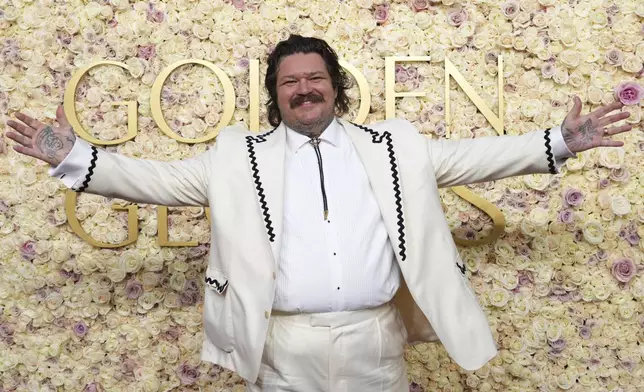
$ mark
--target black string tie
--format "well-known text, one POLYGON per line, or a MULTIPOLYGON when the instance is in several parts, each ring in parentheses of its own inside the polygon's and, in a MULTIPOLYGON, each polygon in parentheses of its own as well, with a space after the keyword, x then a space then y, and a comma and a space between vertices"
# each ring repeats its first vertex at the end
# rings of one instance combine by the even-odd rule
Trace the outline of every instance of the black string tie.
POLYGON ((327 220, 328 216, 328 205, 325 187, 324 180, 323 166, 321 153, 319 148, 320 140, 319 138, 312 138, 309 142, 313 147, 316 153, 318 163, 320 179, 322 196, 323 200, 323 204, 324 220, 327 220))

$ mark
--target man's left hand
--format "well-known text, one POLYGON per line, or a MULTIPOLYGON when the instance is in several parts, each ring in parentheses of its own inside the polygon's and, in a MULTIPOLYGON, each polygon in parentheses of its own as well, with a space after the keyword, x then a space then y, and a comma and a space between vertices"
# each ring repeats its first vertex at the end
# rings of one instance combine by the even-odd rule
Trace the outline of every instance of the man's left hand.
POLYGON ((610 125, 630 117, 630 113, 626 112, 610 115, 607 114, 620 109, 624 106, 621 102, 617 102, 603 106, 585 115, 581 115, 582 104, 580 98, 576 96, 574 98, 574 106, 563 121, 561 129, 563 138, 568 148, 571 152, 576 153, 598 147, 619 147, 623 146, 623 142, 610 139, 611 136, 631 130, 632 126, 628 124, 618 126, 610 127, 610 125))

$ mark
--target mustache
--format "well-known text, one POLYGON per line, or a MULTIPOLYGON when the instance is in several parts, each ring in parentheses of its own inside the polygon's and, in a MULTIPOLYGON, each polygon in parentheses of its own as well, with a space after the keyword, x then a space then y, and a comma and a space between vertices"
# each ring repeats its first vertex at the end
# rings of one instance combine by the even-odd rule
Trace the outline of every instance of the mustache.
POLYGON ((303 104, 304 102, 309 101, 315 103, 324 102, 324 98, 321 96, 316 94, 310 93, 311 94, 302 95, 298 95, 293 98, 290 102, 290 107, 293 108, 297 107, 303 104))

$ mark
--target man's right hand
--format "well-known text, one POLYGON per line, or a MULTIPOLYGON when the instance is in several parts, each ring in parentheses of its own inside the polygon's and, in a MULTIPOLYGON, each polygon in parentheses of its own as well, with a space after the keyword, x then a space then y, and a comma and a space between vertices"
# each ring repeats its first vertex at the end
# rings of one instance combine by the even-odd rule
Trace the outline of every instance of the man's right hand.
POLYGON ((59 126, 53 127, 42 123, 22 113, 16 113, 16 118, 23 122, 22 123, 12 120, 6 121, 8 125, 17 132, 7 132, 7 137, 19 144, 13 147, 15 151, 44 161, 53 166, 59 165, 70 152, 72 149, 76 140, 76 136, 64 113, 62 105, 57 108, 56 117, 59 126))

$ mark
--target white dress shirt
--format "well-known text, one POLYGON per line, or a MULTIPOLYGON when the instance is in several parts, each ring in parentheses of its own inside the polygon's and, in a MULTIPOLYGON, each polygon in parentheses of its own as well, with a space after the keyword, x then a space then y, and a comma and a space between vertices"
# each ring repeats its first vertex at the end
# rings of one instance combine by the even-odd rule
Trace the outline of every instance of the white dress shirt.
POLYGON ((324 180, 328 204, 328 219, 324 220, 324 210, 317 156, 309 138, 287 128, 286 140, 284 209, 283 232, 274 309, 295 312, 326 312, 361 309, 378 306, 390 300, 396 292, 400 283, 400 272, 381 214, 364 168, 352 143, 341 124, 334 120, 321 135, 319 146, 323 164, 324 180))
MULTIPOLYGON (((339 122, 333 121, 320 137, 319 147, 322 159, 329 215, 325 221, 317 156, 309 138, 287 128, 287 142, 285 160, 284 222, 275 297, 273 309, 291 312, 332 312, 376 307, 392 299, 399 287, 401 276, 381 215, 363 165, 346 132, 339 122)), ((77 140, 70 154, 57 167, 49 169, 49 174, 58 178, 69 188, 78 189, 87 175, 91 154, 90 146, 77 140)), ((565 162, 565 158, 574 156, 566 146, 559 126, 551 131, 553 153, 557 169, 565 162)))

